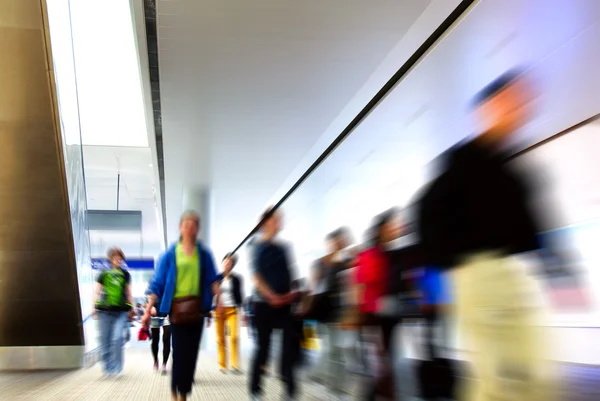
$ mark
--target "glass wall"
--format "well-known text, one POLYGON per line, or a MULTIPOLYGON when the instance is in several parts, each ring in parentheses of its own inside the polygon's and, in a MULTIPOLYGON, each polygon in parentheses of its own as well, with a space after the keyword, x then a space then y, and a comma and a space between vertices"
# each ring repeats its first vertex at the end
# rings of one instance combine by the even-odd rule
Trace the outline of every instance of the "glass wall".
POLYGON ((69 0, 47 0, 51 46, 57 94, 64 156, 74 243, 76 259, 82 316, 84 323, 84 333, 87 353, 97 347, 97 339, 94 320, 89 318, 93 305, 93 285, 94 277, 91 265, 90 245, 86 222, 86 195, 80 122, 78 105, 76 76, 71 29, 69 0))

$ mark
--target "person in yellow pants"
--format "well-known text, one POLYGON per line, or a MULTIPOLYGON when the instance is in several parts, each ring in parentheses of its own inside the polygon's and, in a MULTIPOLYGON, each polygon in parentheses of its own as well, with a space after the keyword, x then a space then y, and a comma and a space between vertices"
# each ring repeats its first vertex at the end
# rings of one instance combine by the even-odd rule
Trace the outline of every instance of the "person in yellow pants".
POLYGON ((460 390, 459 400, 472 401, 497 400, 525 400, 542 401, 551 400, 556 390, 556 372, 552 372, 553 365, 548 361, 551 348, 547 334, 543 326, 545 322, 535 279, 527 274, 525 266, 515 257, 507 257, 495 252, 482 252, 466 258, 452 274, 456 293, 456 315, 458 319, 458 327, 473 366, 474 380, 466 381, 460 390))
POLYGON ((239 362, 239 314, 238 309, 242 307, 242 279, 236 274, 232 272, 237 260, 236 256, 232 254, 227 254, 222 261, 223 271, 217 278, 220 284, 220 290, 216 300, 215 323, 217 332, 217 336, 219 367, 222 373, 226 373, 228 366, 227 359, 226 330, 229 334, 230 362, 231 371, 235 374, 241 374, 239 362))
MULTIPOLYGON (((535 281, 518 262, 520 255, 538 253, 543 249, 538 236, 543 226, 532 209, 536 187, 529 185, 533 180, 525 169, 516 170, 507 164, 515 134, 529 120, 532 97, 523 71, 513 70, 502 75, 478 93, 473 102, 474 114, 480 124, 480 133, 470 137, 445 152, 440 163, 441 170, 424 191, 418 202, 417 232, 421 242, 425 263, 451 270, 455 285, 456 315, 467 348, 473 380, 464 383, 465 391, 459 401, 549 401, 555 391, 549 390, 549 383, 556 384, 548 374, 551 365, 548 361, 552 347, 547 345, 548 337, 543 327, 542 309, 534 301, 535 281)), ((551 290, 570 290, 559 286, 579 286, 573 271, 564 268, 559 272, 551 270, 551 265, 542 263, 539 267, 546 268, 544 272, 551 290), (557 273, 564 276, 561 280, 550 280, 558 277, 557 273)))

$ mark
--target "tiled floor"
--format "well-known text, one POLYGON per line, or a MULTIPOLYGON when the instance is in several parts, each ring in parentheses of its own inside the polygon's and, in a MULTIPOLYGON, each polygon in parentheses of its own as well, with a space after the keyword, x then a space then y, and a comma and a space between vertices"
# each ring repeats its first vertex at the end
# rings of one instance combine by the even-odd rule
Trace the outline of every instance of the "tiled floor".
MULTIPOLYGON (((0 400, 55 401, 73 401, 77 400, 104 401, 131 400, 169 400, 169 377, 156 374, 152 369, 151 357, 148 349, 135 348, 127 350, 125 375, 118 379, 102 380, 100 366, 69 372, 0 373, 0 400)), ((217 370, 215 355, 201 353, 196 376, 196 386, 190 400, 230 401, 247 400, 247 376, 224 375, 217 370)), ((564 393, 557 399, 568 401, 600 401, 600 367, 564 366, 562 370, 561 379, 565 381, 564 393)), ((302 392, 301 401, 319 400, 327 400, 323 387, 303 382, 301 386, 302 392)), ((273 377, 265 380, 266 401, 281 400, 282 388, 280 382, 273 377)), ((408 362, 398 373, 403 386, 404 393, 413 393, 410 383, 410 366, 408 362)), ((349 383, 353 388, 358 386, 358 378, 353 378, 349 383)))
MULTIPOLYGON (((86 369, 69 372, 5 373, 0 375, 0 400, 55 401, 73 401, 77 400, 102 401, 133 400, 170 400, 169 384, 171 377, 158 375, 152 369, 152 364, 149 350, 129 349, 126 356, 126 365, 123 377, 112 379, 103 379, 99 365, 86 369)), ((196 373, 196 383, 191 400, 227 401, 248 399, 247 386, 247 376, 224 375, 218 371, 215 355, 201 355, 196 373)), ((282 388, 280 382, 273 378, 267 378, 264 383, 266 392, 265 400, 281 400, 282 388)), ((323 400, 320 386, 303 386, 302 400, 323 400)))

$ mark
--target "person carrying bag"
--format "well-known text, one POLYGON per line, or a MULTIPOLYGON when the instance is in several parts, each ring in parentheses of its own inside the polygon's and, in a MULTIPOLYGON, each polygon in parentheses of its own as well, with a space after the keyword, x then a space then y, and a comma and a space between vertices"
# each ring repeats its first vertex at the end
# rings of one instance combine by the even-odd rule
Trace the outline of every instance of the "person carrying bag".
MULTIPOLYGON (((452 360, 443 357, 441 351, 440 347, 435 344, 435 335, 436 323, 440 320, 435 316, 426 316, 425 322, 424 348, 425 358, 417 363, 417 370, 416 374, 420 396, 425 400, 434 400, 441 399, 456 400, 457 371, 455 364, 452 360)), ((436 311, 432 311, 431 314, 436 314, 436 311)))
POLYGON ((208 248, 197 240, 200 224, 200 218, 196 212, 188 211, 183 214, 180 221, 180 240, 171 246, 158 262, 155 274, 149 288, 150 295, 142 323, 145 328, 149 326, 152 308, 156 306, 159 316, 170 316, 173 351, 173 363, 171 389, 173 401, 185 401, 191 391, 203 329, 204 319, 211 310, 213 297, 219 293, 215 264, 212 254, 208 248))

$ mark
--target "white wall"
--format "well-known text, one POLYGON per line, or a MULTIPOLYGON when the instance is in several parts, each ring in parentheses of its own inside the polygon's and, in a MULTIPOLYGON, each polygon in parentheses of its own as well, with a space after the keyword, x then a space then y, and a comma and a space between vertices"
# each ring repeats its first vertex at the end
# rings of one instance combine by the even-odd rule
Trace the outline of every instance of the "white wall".
MULTIPOLYGON (((357 238, 361 238, 372 217, 392 205, 404 206, 428 180, 430 160, 477 129, 476 125, 466 113, 468 102, 475 92, 502 72, 515 66, 525 65, 535 86, 536 106, 534 119, 520 134, 518 147, 535 143, 600 112, 600 75, 595 67, 600 59, 600 50, 595 40, 600 34, 600 3, 588 0, 569 2, 532 0, 524 1, 491 0, 480 3, 387 97, 336 150, 284 205, 287 227, 283 235, 293 243, 302 270, 306 273, 312 258, 323 251, 323 237, 330 231, 342 225, 350 227, 357 238)), ((600 355, 582 353, 582 342, 574 343, 573 338, 591 343, 597 335, 597 330, 580 328, 554 330, 561 339, 560 360, 600 363, 600 355)), ((591 177, 597 168, 582 160, 577 170, 567 161, 579 157, 570 151, 567 156, 549 162, 562 164, 565 170, 553 169, 554 176, 564 178, 559 185, 561 194, 578 194, 581 187, 573 188, 572 177, 587 173, 583 181, 588 188, 597 188, 591 177)), ((561 315, 554 313, 548 323, 580 327, 585 324, 597 326, 597 310, 586 316, 561 315)), ((578 244, 580 251, 587 253, 595 248, 589 237, 578 244)), ((588 143, 575 149, 587 149, 593 161, 597 158, 593 149, 598 149, 597 144, 588 143)), ((593 290, 598 288, 600 280, 590 269, 589 281, 593 290)), ((563 145, 557 145, 558 153, 567 151, 563 145)), ((578 205, 569 213, 583 212, 578 205)), ((599 135, 595 130, 590 136, 597 139, 599 135)), ((557 202, 565 207, 565 199, 557 202)), ((580 202, 570 197, 569 202, 580 202)))

